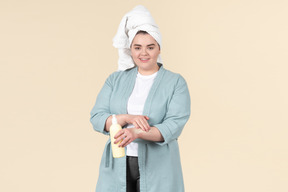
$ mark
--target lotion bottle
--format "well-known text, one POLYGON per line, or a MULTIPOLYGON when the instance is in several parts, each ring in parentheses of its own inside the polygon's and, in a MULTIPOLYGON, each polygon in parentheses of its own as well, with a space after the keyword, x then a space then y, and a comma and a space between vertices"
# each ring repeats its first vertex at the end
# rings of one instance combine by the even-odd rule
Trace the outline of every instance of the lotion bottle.
POLYGON ((115 139, 114 138, 114 137, 117 133, 118 131, 122 130, 122 128, 117 122, 116 116, 114 115, 112 115, 112 125, 110 127, 110 134, 112 150, 113 157, 116 158, 124 157, 125 155, 125 148, 117 146, 119 145, 121 141, 120 141, 116 144, 114 144, 115 139))

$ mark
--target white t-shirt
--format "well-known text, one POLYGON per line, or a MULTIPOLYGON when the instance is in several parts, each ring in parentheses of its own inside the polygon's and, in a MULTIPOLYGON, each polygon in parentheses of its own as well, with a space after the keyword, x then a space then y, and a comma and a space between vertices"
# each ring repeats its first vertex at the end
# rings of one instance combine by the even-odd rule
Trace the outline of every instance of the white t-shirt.
MULTIPOLYGON (((135 85, 133 91, 128 100, 127 110, 128 114, 135 115, 142 115, 143 113, 144 105, 150 90, 154 81, 155 77, 156 77, 158 72, 154 73, 155 74, 144 76, 146 75, 142 75, 138 72, 136 79, 135 85)), ((127 156, 138 156, 138 144, 134 142, 132 142, 127 146, 127 150, 126 152, 127 156)), ((134 127, 133 124, 128 124, 127 128, 131 128, 134 127)))

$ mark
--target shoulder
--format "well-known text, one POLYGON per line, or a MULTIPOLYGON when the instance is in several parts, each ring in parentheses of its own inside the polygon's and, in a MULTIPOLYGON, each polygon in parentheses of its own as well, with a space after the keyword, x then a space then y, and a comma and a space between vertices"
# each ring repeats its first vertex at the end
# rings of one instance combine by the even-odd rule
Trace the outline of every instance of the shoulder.
POLYGON ((113 81, 118 80, 123 78, 127 78, 133 74, 133 72, 135 69, 133 68, 131 69, 130 69, 123 71, 116 71, 112 73, 108 76, 107 80, 113 81))
POLYGON ((163 81, 168 83, 171 84, 171 83, 176 84, 186 84, 186 81, 182 75, 178 73, 173 72, 164 68, 163 69, 163 81))
POLYGON ((106 80, 106 84, 108 84, 110 86, 121 86, 126 83, 132 80, 135 75, 135 68, 133 68, 128 70, 122 71, 117 71, 110 74, 106 80))

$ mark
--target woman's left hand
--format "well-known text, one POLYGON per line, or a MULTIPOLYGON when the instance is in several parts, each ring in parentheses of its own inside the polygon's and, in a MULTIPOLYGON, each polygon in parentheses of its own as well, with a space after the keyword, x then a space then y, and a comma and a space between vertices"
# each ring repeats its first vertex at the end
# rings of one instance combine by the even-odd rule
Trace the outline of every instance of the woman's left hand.
POLYGON ((114 143, 115 144, 116 144, 120 141, 121 141, 119 145, 119 147, 125 147, 133 141, 138 138, 137 129, 138 128, 125 128, 121 130, 117 132, 117 133, 114 138, 116 139, 114 143))

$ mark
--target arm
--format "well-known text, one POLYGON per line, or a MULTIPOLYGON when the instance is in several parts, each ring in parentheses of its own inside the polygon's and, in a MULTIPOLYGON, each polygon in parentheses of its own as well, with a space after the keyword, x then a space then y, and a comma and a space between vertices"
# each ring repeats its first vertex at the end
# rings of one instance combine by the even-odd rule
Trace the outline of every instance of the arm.
MULTIPOLYGON (((90 122, 92 123, 94 130, 95 130, 104 134, 108 135, 110 130, 110 127, 112 123, 112 115, 110 111, 110 104, 109 99, 112 91, 111 83, 110 83, 109 79, 107 79, 103 87, 98 95, 96 102, 93 108, 90 113, 91 115, 90 122)), ((117 114, 119 115, 116 115, 117 121, 122 127, 127 124, 133 124, 135 128, 139 128, 145 131, 149 131, 151 129, 147 121, 149 117, 141 115, 117 114)))
MULTIPOLYGON (((139 128, 144 131, 148 131, 151 129, 147 121, 148 119, 149 121, 149 117, 141 115, 136 115, 122 114, 118 114, 120 115, 116 115, 117 121, 118 124, 122 126, 121 127, 125 126, 127 124, 132 124, 135 126, 133 127, 139 128)), ((109 116, 106 121, 105 126, 105 131, 108 132, 109 132, 111 124, 112 124, 112 116, 109 116)))
POLYGON ((178 138, 180 135, 184 127, 190 116, 190 96, 189 92, 188 87, 185 80, 182 76, 179 75, 173 94, 168 106, 165 117, 161 123, 153 125, 155 127, 159 130, 162 135, 164 139, 164 142, 156 142, 156 144, 163 145, 164 145, 178 138))
MULTIPOLYGON (((97 97, 96 102, 93 108, 90 113, 91 117, 90 116, 90 121, 95 131, 108 135, 109 134, 109 130, 112 123, 112 113, 114 113, 110 111, 110 98, 112 93, 113 87, 113 79, 115 78, 115 74, 116 73, 112 74, 106 79, 105 83, 102 88, 97 97)), ((150 127, 147 121, 149 119, 147 116, 139 115, 117 114, 116 116, 118 123, 119 124, 123 127, 124 125, 129 124, 129 123, 134 125, 134 127, 140 128, 145 131, 149 131, 150 127)))
MULTIPOLYGON (((120 115, 116 115, 117 121, 118 124, 122 126, 121 127, 125 126, 127 124, 126 119, 126 117, 127 119, 126 114, 118 114, 120 115)), ((108 117, 105 124, 105 131, 108 132, 110 131, 110 127, 112 124, 112 115, 108 117)))
POLYGON ((184 79, 180 76, 174 91, 172 98, 170 102, 164 119, 162 122, 151 127, 151 129, 148 133, 135 128, 124 129, 120 131, 115 135, 116 143, 122 140, 120 146, 124 147, 133 141, 138 138, 146 140, 153 141, 157 144, 164 145, 178 138, 183 130, 184 126, 188 120, 190 115, 190 97, 187 85, 184 79))
POLYGON ((135 131, 137 135, 137 138, 144 139, 142 140, 147 140, 151 141, 160 142, 164 141, 164 139, 160 131, 155 127, 151 127, 150 131, 146 132, 140 129, 136 129, 135 131))
POLYGON ((110 134, 105 130, 106 121, 109 116, 112 115, 110 111, 110 98, 112 93, 113 87, 112 81, 113 77, 111 74, 106 80, 102 88, 97 97, 95 104, 92 109, 90 113, 90 121, 93 126, 94 130, 96 131, 104 134, 106 135, 110 134))
POLYGON ((164 140, 163 136, 162 135, 159 130, 155 127, 151 127, 151 128, 148 132, 141 130, 143 129, 135 128, 129 128, 120 130, 115 136, 115 144, 121 141, 121 142, 119 145, 119 147, 125 147, 133 141, 138 138, 151 141, 159 142, 163 142, 164 140))

